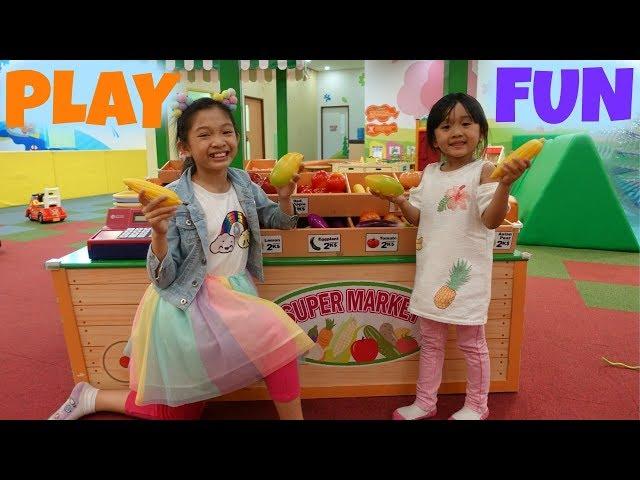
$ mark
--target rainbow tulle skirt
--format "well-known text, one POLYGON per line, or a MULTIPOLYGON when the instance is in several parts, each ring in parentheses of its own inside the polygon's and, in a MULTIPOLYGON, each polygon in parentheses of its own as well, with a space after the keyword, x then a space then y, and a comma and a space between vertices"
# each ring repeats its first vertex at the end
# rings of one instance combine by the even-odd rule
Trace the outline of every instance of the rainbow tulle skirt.
POLYGON ((147 289, 137 310, 130 339, 126 349, 130 357, 130 388, 137 392, 136 405, 161 404, 175 406, 205 400, 249 386, 300 356, 313 346, 313 340, 275 303, 258 297, 251 277, 247 272, 227 277, 208 275, 188 310, 183 311, 161 298, 153 284, 147 289))

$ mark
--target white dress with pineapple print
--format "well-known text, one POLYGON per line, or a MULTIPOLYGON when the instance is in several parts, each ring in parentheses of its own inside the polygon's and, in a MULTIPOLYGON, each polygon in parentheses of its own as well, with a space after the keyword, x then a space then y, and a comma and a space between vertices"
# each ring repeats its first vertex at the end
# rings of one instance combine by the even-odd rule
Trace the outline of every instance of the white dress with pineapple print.
POLYGON ((409 203, 421 210, 416 243, 416 272, 413 290, 408 310, 412 313, 439 322, 464 325, 480 325, 486 323, 490 296, 495 231, 482 224, 481 215, 489 204, 497 187, 497 182, 480 185, 480 177, 484 162, 476 160, 454 171, 445 172, 441 170, 442 163, 430 164, 425 168, 420 185, 410 191, 409 203))

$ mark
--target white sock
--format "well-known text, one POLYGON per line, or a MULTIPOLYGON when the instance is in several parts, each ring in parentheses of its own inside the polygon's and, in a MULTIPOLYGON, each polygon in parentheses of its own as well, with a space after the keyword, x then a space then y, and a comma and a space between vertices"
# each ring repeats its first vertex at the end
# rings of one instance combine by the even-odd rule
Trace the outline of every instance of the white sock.
POLYGON ((482 420, 483 415, 477 412, 466 406, 463 407, 463 408, 451 415, 451 418, 455 420, 482 420))
POLYGON ((414 404, 399 408, 395 411, 406 420, 414 420, 428 415, 428 413, 419 407, 415 404, 414 404))
POLYGON ((75 420, 84 416, 95 412, 95 402, 97 394, 99 390, 85 382, 80 382, 73 389, 69 397, 55 413, 49 417, 49 420, 75 420))

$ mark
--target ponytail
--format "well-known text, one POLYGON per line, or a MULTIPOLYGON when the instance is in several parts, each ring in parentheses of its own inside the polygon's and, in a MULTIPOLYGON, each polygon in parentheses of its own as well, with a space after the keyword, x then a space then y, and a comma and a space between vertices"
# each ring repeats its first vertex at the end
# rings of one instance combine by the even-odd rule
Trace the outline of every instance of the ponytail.
POLYGON ((182 173, 184 173, 189 167, 193 167, 192 172, 193 173, 197 172, 196 171, 196 166, 193 157, 190 156, 186 157, 183 163, 182 169, 182 173))

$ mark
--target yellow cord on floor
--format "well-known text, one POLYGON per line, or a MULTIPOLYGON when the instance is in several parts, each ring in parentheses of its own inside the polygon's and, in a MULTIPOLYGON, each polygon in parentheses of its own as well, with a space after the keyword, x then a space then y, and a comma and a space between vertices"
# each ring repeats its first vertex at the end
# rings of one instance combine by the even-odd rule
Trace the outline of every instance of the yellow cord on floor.
POLYGON ((604 357, 601 357, 605 362, 613 366, 635 370, 640 370, 640 365, 638 366, 633 366, 627 365, 623 363, 617 362, 613 362, 604 357))

